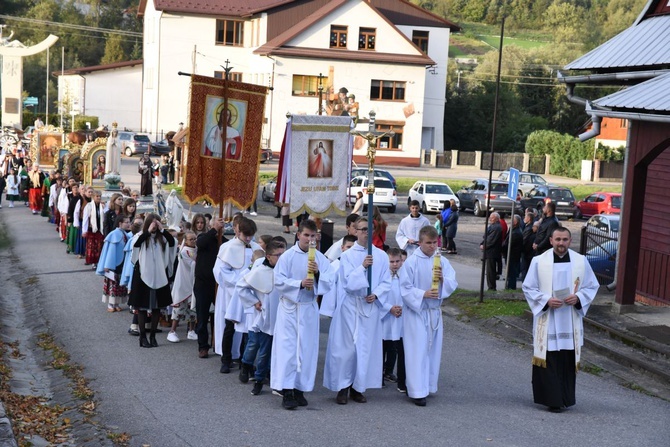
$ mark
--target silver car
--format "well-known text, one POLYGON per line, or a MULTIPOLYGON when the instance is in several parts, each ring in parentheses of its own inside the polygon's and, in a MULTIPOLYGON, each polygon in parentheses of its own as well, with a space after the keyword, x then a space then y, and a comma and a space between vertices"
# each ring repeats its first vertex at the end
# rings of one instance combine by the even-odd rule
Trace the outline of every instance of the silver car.
MULTIPOLYGON (((519 172, 519 185, 518 189, 522 191, 522 195, 524 195, 531 191, 535 186, 544 186, 548 184, 543 177, 537 174, 526 172, 519 172)), ((509 178, 509 171, 504 171, 499 174, 498 179, 499 181, 508 182, 509 178)))

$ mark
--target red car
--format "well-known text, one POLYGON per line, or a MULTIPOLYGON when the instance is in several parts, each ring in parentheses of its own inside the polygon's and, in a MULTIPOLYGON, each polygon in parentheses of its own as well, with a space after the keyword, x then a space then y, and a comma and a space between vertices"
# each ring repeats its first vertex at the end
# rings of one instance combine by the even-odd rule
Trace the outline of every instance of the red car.
POLYGON ((621 200, 621 193, 597 192, 588 196, 583 200, 578 202, 576 206, 575 217, 579 218, 588 217, 599 214, 620 214, 621 200))

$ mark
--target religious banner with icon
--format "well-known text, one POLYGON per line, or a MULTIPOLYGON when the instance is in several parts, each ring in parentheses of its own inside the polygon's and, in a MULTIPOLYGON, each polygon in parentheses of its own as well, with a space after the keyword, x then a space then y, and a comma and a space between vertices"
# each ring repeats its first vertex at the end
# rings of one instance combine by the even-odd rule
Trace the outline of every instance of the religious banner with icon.
POLYGON ((349 132, 353 127, 352 117, 344 116, 310 115, 297 115, 289 118, 282 147, 275 199, 278 203, 288 203, 291 217, 307 211, 312 216, 323 217, 332 211, 339 214, 345 214, 346 198, 351 166, 353 146, 353 137, 349 132))
POLYGON ((254 202, 257 191, 258 169, 267 87, 228 80, 228 108, 224 108, 224 80, 201 76, 193 75, 191 83, 191 96, 188 151, 186 157, 183 194, 191 204, 204 199, 216 204, 229 201, 239 208, 246 208, 254 202), (225 164, 221 159, 225 152, 225 164), (225 125, 225 142, 223 137, 225 125))

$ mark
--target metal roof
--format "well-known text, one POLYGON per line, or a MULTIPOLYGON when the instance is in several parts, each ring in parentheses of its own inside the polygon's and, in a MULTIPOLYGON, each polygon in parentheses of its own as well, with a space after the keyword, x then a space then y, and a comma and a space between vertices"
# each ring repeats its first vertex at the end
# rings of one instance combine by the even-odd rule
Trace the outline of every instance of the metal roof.
POLYGON ((615 109, 633 109, 641 111, 658 112, 670 112, 670 73, 669 73, 617 92, 593 101, 593 104, 597 107, 603 107, 615 109))
POLYGON ((624 31, 608 41, 564 67, 569 70, 590 70, 605 69, 609 70, 632 67, 641 68, 646 68, 664 66, 670 66, 670 15, 649 17, 624 31))

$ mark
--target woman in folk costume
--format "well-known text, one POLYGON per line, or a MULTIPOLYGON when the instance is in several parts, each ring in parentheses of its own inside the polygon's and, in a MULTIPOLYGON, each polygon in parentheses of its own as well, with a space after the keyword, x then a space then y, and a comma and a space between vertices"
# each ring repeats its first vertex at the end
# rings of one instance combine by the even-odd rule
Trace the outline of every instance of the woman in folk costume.
MULTIPOLYGON (((135 243, 141 234, 144 223, 144 219, 140 217, 136 217, 131 224, 131 236, 127 241, 123 249, 124 255, 123 267, 120 279, 120 284, 126 287, 128 291, 132 290, 132 277, 134 266, 132 258, 132 254, 135 243)), ((138 336, 140 335, 138 322, 138 316, 136 312, 133 312, 131 324, 128 333, 131 335, 138 336)))
POLYGON ((116 229, 106 236, 96 271, 97 275, 104 276, 103 283, 103 291, 102 302, 107 303, 109 312, 121 311, 120 305, 126 302, 128 297, 128 292, 126 287, 120 283, 120 279, 123 267, 124 259, 124 245, 131 236, 129 232, 130 226, 130 222, 126 216, 119 215, 115 223, 116 229))
POLYGON ((176 242, 172 235, 162 226, 159 215, 151 213, 145 220, 142 232, 134 245, 132 258, 135 262, 133 271, 132 286, 128 303, 138 311, 138 320, 140 332, 140 347, 158 347, 155 336, 160 316, 160 309, 169 306, 172 302, 172 298, 168 280, 173 271, 176 254, 176 242), (150 340, 146 339, 145 325, 148 311, 151 311, 151 329, 150 340))
POLYGON ((583 343, 583 320, 600 287, 587 258, 569 249, 572 237, 568 228, 558 227, 551 233, 550 242, 553 248, 533 258, 522 287, 527 301, 534 316, 533 323, 533 335, 532 384, 535 403, 545 405, 553 412, 560 412, 563 408, 575 405, 576 372, 579 368, 581 347, 583 343))
POLYGON ((41 216, 49 218, 50 222, 50 208, 49 204, 51 189, 52 182, 55 182, 53 172, 50 176, 45 174, 41 192, 42 205, 41 210, 41 216))
POLYGON ((92 265, 96 269, 104 240, 102 230, 104 223, 104 216, 103 206, 101 202, 101 194, 98 190, 93 190, 92 194, 92 201, 88 203, 84 209, 83 216, 82 233, 86 241, 86 254, 85 265, 92 265))
POLYGON ((73 178, 66 181, 68 182, 63 184, 56 202, 56 206, 58 211, 59 219, 57 224, 59 229, 60 238, 61 242, 65 242, 67 237, 67 217, 71 187, 74 182, 73 178))
POLYGON ((85 257, 86 253, 86 241, 83 235, 82 227, 83 223, 84 210, 88 204, 92 202, 92 187, 84 186, 81 190, 81 195, 82 199, 76 206, 74 216, 74 225, 76 229, 76 238, 75 242, 74 253, 77 254, 80 259, 85 257))
POLYGON ((75 220, 77 216, 78 207, 81 203, 82 197, 78 183, 74 183, 71 187, 71 194, 69 197, 67 212, 67 244, 66 253, 74 253, 76 249, 78 229, 77 227, 78 223, 78 218, 76 222, 75 220))
POLYGON ((187 318, 187 338, 191 340, 197 340, 197 336, 194 330, 196 316, 193 289, 195 278, 195 266, 197 250, 196 245, 196 234, 192 231, 185 231, 183 237, 183 242, 178 255, 178 263, 175 277, 172 289, 172 326, 167 338, 168 341, 175 343, 181 341, 175 332, 179 321, 187 318))

